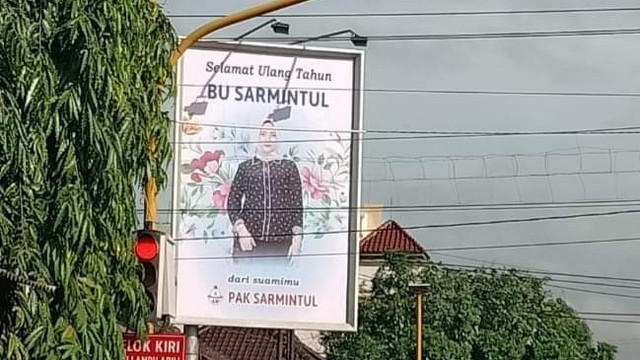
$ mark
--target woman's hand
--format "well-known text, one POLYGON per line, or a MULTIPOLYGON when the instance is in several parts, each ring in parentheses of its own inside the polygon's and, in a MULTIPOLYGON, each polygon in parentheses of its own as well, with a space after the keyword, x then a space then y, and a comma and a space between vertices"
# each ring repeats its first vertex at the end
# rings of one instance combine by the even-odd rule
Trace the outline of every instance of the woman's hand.
POLYGON ((241 224, 237 226, 236 230, 238 234, 239 239, 239 244, 242 251, 251 251, 256 245, 251 233, 247 230, 245 224, 241 224))
POLYGON ((289 249, 288 256, 290 262, 292 262, 294 257, 296 257, 301 254, 302 242, 302 235, 300 234, 296 234, 298 235, 293 235, 292 239, 292 243, 289 249))

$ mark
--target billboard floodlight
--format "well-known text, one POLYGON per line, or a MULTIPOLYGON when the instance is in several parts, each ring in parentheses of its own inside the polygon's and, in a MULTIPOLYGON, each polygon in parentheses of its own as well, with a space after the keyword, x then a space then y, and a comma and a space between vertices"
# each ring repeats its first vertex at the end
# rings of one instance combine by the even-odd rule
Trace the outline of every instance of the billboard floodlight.
POLYGON ((297 41, 290 43, 290 45, 297 45, 309 42, 314 41, 320 40, 336 36, 346 34, 351 34, 350 40, 354 46, 361 47, 366 47, 368 42, 368 38, 364 36, 359 35, 354 31, 350 29, 345 29, 347 30, 343 30, 335 32, 317 36, 297 41))

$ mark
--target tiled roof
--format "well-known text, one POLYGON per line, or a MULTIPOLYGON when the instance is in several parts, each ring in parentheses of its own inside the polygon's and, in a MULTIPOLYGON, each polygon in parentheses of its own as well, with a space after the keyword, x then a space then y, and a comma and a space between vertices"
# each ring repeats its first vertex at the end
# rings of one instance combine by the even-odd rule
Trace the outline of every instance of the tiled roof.
POLYGON ((399 225, 394 220, 388 220, 361 240, 360 247, 360 253, 363 255, 381 255, 387 252, 396 251, 406 253, 424 255, 428 257, 424 248, 399 225))
MULTIPOLYGON (((247 328, 214 326, 210 326, 202 329, 199 334, 199 346, 202 360, 281 360, 278 356, 279 341, 283 340, 279 335, 279 330, 273 329, 247 328)), ((320 356, 314 352, 305 345, 294 334, 294 348, 297 360, 323 360, 320 356)))

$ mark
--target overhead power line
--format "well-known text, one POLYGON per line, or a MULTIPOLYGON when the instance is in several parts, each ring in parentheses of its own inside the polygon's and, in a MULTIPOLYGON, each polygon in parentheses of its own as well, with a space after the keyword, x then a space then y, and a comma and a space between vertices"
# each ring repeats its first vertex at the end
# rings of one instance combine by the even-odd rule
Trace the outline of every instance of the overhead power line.
MULTIPOLYGON (((508 269, 514 269, 519 270, 525 273, 543 275, 551 282, 567 282, 595 286, 604 286, 609 284, 563 280, 551 277, 554 276, 573 277, 614 281, 625 281, 629 282, 640 283, 640 279, 614 277, 582 274, 577 274, 547 271, 532 269, 523 269, 516 266, 507 266, 505 263, 504 268, 497 268, 493 267, 444 263, 440 262, 438 264, 447 268, 455 271, 467 269, 482 270, 495 270, 504 271, 508 269)), ((569 290, 580 291, 601 295, 627 298, 640 299, 640 296, 636 296, 627 294, 613 293, 577 288, 556 285, 546 284, 546 286, 556 288, 569 290)), ((626 284, 618 286, 616 285, 612 284, 610 285, 622 288, 627 288, 626 284)), ((635 289, 637 287, 631 287, 635 289)))
MULTIPOLYGON (((640 285, 630 285, 609 283, 605 283, 589 281, 567 280, 554 278, 549 276, 545 278, 548 282, 559 283, 566 283, 593 286, 608 287, 624 289, 629 289, 640 290, 640 285)), ((640 314, 628 313, 605 313, 587 312, 583 313, 579 312, 579 313, 587 315, 607 315, 630 316, 640 316, 640 314)), ((374 278, 374 276, 360 275, 359 278, 363 278, 370 281, 374 278)), ((615 296, 620 295, 627 295, 629 294, 607 293, 605 294, 615 296)), ((519 269, 519 267, 515 266, 508 266, 508 268, 519 269)), ((485 267, 474 267, 480 269, 492 269, 485 267)), ((520 269, 524 272, 530 271, 527 269, 520 269)), ((527 278, 531 276, 523 276, 527 278)))
MULTIPOLYGON (((584 274, 562 272, 530 269, 517 269, 527 273, 548 276, 558 276, 580 278, 593 279, 600 280, 621 281, 635 283, 640 283, 640 278, 631 278, 611 276, 584 274)), ((499 268, 483 266, 459 264, 442 263, 441 261, 440 265, 447 267, 459 268, 466 269, 484 269, 505 270, 505 268, 516 268, 512 267, 499 268)))
MULTIPOLYGON (((430 252, 444 252, 467 251, 488 250, 545 247, 582 245, 597 244, 609 244, 631 242, 640 241, 640 237, 627 237, 609 238, 582 240, 564 241, 553 241, 521 243, 515 243, 488 245, 467 246, 447 247, 431 247, 426 250, 430 252)), ((186 214, 194 212, 183 209, 178 209, 173 211, 169 209, 160 209, 159 212, 163 213, 173 213, 182 212, 186 214)), ((392 208, 396 211, 401 211, 404 207, 384 207, 384 209, 392 208)), ((375 207, 360 207, 363 209, 378 209, 375 207)), ((206 209, 201 212, 213 212, 213 210, 206 209)), ((291 211, 289 210, 282 210, 274 209, 277 211, 291 211)), ((359 230, 363 232, 372 231, 370 230, 359 230)), ((376 229, 375 231, 386 231, 384 230, 376 229)), ((194 239, 192 238, 185 238, 184 240, 194 239)), ((454 208, 459 206, 450 206, 454 208)), ((322 208, 317 209, 322 211, 322 208)), ((418 206, 417 208, 423 208, 418 206)))
POLYGON ((602 239, 586 240, 566 241, 550 242, 528 243, 516 243, 496 245, 473 246, 430 248, 426 251, 441 252, 468 251, 505 249, 528 248, 563 246, 583 245, 592 244, 608 244, 640 241, 640 237, 624 237, 620 238, 614 238, 602 239))
MULTIPOLYGON (((439 16, 479 16, 502 15, 519 15, 556 14, 587 13, 618 12, 627 12, 640 11, 639 7, 621 7, 619 8, 586 8, 564 9, 501 10, 475 11, 451 11, 429 12, 379 12, 357 13, 305 13, 293 14, 263 15, 259 17, 266 18, 333 18, 356 17, 370 18, 377 17, 416 17, 439 16)), ((222 17, 225 15, 219 14, 168 14, 168 18, 211 18, 222 17)))
MULTIPOLYGON (((640 278, 632 278, 609 276, 560 272, 540 270, 530 269, 524 269, 517 266, 505 266, 502 268, 483 266, 479 266, 438 262, 437 264, 453 270, 470 269, 497 270, 503 271, 509 269, 515 269, 532 274, 548 276, 556 276, 602 280, 636 283, 640 283, 640 278)), ((234 257, 230 255, 221 255, 217 256, 205 256, 195 257, 191 256, 179 257, 175 260, 186 261, 228 260, 234 257)), ((301 254, 293 257, 296 258, 309 258, 329 256, 342 256, 353 254, 349 252, 327 252, 323 253, 301 254)), ((268 259, 284 257, 288 255, 257 255, 250 257, 254 259, 268 259)), ((587 285, 595 285, 593 284, 584 284, 587 285)))
MULTIPOLYGON (((532 202, 498 203, 465 204, 417 205, 411 205, 383 206, 382 209, 397 212, 420 212, 443 211, 463 211, 476 210, 485 211, 508 210, 524 210, 582 208, 605 207, 623 207, 640 206, 640 199, 620 199, 618 200, 567 201, 563 202, 532 202)), ((377 210, 381 208, 377 206, 364 206, 342 207, 326 206, 328 207, 305 207, 304 212, 319 212, 329 210, 348 212, 355 210, 377 210)), ((172 209, 166 208, 159 208, 157 213, 172 214, 176 213, 191 214, 198 214, 215 213, 220 210, 209 208, 176 208, 172 209)), ((292 209, 274 207, 269 210, 275 212, 290 212, 292 209)), ((135 212, 144 213, 144 208, 137 208, 135 212)), ((233 210, 231 207, 226 210, 233 210)))
POLYGON ((572 280, 558 279, 550 279, 550 281, 554 282, 574 284, 594 286, 609 287, 615 288, 630 289, 640 290, 640 285, 626 285, 622 284, 604 283, 593 282, 583 281, 572 280))
POLYGON ((601 291, 570 287, 555 285, 546 285, 546 286, 559 289, 566 290, 581 292, 599 295, 618 297, 634 299, 640 299, 640 296, 636 295, 632 295, 616 293, 603 292, 601 291))
MULTIPOLYGON (((589 281, 571 280, 559 279, 546 274, 546 271, 537 268, 525 267, 518 265, 510 264, 491 260, 472 258, 463 256, 459 256, 440 254, 441 256, 469 261, 477 262, 494 266, 503 266, 504 268, 515 269, 519 269, 526 272, 542 274, 551 282, 567 283, 593 286, 597 286, 619 288, 640 290, 640 284, 632 282, 629 284, 624 284, 612 283, 610 279, 606 279, 608 283, 589 281)), ((480 267, 474 266, 469 266, 457 265, 462 267, 483 268, 484 265, 480 267)), ((432 253, 439 253, 435 251, 429 251, 432 253)), ((567 276, 565 275, 553 275, 556 276, 567 276)), ((624 280, 616 280, 619 281, 626 281, 624 280)))
MULTIPOLYGON (((306 87, 288 87, 287 90, 302 90, 325 91, 361 91, 367 93, 376 93, 421 94, 454 95, 487 95, 510 96, 551 96, 574 97, 611 97, 636 98, 640 97, 640 93, 600 92, 580 92, 574 91, 566 92, 534 91, 483 90, 481 89, 425 89, 393 88, 365 88, 361 89, 339 88, 332 88, 328 87, 324 88, 306 87)), ((188 87, 201 87, 209 85, 207 84, 201 84, 181 83, 177 86, 188 87)), ((267 89, 284 90, 284 86, 260 86, 267 89)), ((224 84, 233 87, 247 87, 243 85, 224 84)))
POLYGON ((634 317, 640 317, 640 313, 634 313, 614 312, 607 312, 587 311, 577 311, 578 314, 584 315, 588 315, 609 316, 615 316, 634 317))
MULTIPOLYGON (((413 230, 439 228, 447 228, 473 226, 492 225, 514 223, 525 223, 544 221, 596 217, 631 214, 640 213, 640 209, 630 209, 628 210, 622 210, 593 213, 586 213, 563 215, 539 217, 516 218, 466 222, 435 224, 431 224, 408 226, 403 227, 404 230, 413 230)), ((361 229, 359 230, 340 230, 330 231, 308 232, 302 233, 302 236, 317 235, 341 234, 380 231, 385 231, 377 229, 361 229)), ((175 240, 186 241, 211 240, 221 240, 234 238, 234 236, 212 236, 210 237, 201 237, 179 238, 175 240)), ((281 237, 295 235, 292 233, 284 233, 280 234, 274 234, 271 236, 281 237)))
MULTIPOLYGON (((365 137, 358 140, 365 142, 380 141, 418 140, 437 139, 470 138, 503 137, 513 135, 483 134, 479 134, 477 135, 427 135, 405 136, 373 137, 365 137)), ((254 140, 256 141, 186 141, 170 142, 173 144, 214 144, 223 145, 246 144, 259 144, 267 142, 265 141, 254 140)), ((635 135, 640 134, 640 131, 625 131, 623 132, 597 132, 599 133, 590 132, 584 133, 584 132, 553 134, 544 134, 547 135, 596 135, 600 136, 619 135, 635 135)), ((278 143, 312 143, 333 142, 337 139, 325 138, 327 139, 294 139, 278 140, 278 143)), ((528 137, 536 134, 527 134, 528 137)))
MULTIPOLYGON (((474 33, 429 34, 407 34, 385 35, 371 35, 367 36, 368 42, 405 41, 428 41, 451 40, 474 40, 497 39, 534 38, 567 37, 611 36, 630 35, 635 35, 640 34, 640 28, 624 28, 620 29, 606 29, 572 30, 539 31, 517 32, 474 33)), ((285 41, 289 42, 308 41, 309 37, 270 37, 257 37, 251 38, 252 41, 263 42, 280 42, 285 41)), ((313 40, 321 42, 330 42, 351 41, 351 37, 327 37, 313 40)), ((231 37, 220 37, 219 40, 235 40, 231 37)))
POLYGON ((615 323, 637 324, 640 324, 640 321, 631 320, 615 319, 592 318, 590 317, 582 317, 583 320, 590 321, 602 322, 615 323))
MULTIPOLYGON (((278 127, 278 131, 285 132, 318 133, 343 133, 347 134, 358 133, 387 134, 402 134, 425 135, 478 135, 503 136, 526 135, 562 135, 615 133, 626 131, 633 131, 640 130, 640 126, 632 126, 597 128, 591 128, 560 130, 517 131, 492 130, 490 131, 458 131, 436 130, 419 130, 397 129, 373 129, 353 130, 331 129, 299 128, 278 127)), ((170 120, 172 122, 183 125, 191 125, 196 124, 203 127, 224 128, 247 130, 260 130, 261 126, 250 126, 235 124, 222 124, 200 123, 192 121, 182 121, 170 120)))
MULTIPOLYGON (((582 274, 550 271, 525 269, 514 266, 506 266, 502 268, 484 266, 457 264, 438 262, 436 265, 455 271, 464 271, 465 269, 486 270, 493 270, 504 271, 512 269, 531 274, 549 277, 549 281, 556 281, 561 279, 551 278, 555 276, 601 280, 616 281, 634 283, 640 283, 640 278, 632 278, 609 276, 586 274, 582 274)), ((179 257, 175 260, 184 261, 222 260, 228 260, 234 257, 230 255, 221 255, 219 256, 185 257, 179 257)), ((295 258, 316 257, 323 256, 338 256, 351 255, 348 253, 333 252, 335 253, 325 253, 301 254, 293 257, 295 258)), ((257 259, 266 258, 264 259, 284 257, 288 255, 257 255, 250 258, 257 259)), ((580 284, 595 286, 603 286, 604 284, 600 283, 586 282, 580 282, 580 284)))
POLYGON ((614 171, 603 170, 599 171, 577 171, 555 172, 524 173, 516 174, 492 175, 445 176, 431 177, 391 178, 383 178, 363 179, 362 183, 405 182, 422 182, 426 181, 461 180, 512 179, 519 178, 549 178, 563 176, 613 175, 630 174, 638 174, 638 170, 618 170, 614 171))
POLYGON ((363 158, 369 160, 379 160, 382 162, 388 161, 413 163, 420 162, 438 160, 492 160, 498 158, 521 158, 544 157, 569 157, 591 155, 602 155, 609 156, 621 154, 632 154, 640 160, 640 148, 610 148, 582 146, 562 148, 544 151, 509 153, 486 153, 439 155, 431 154, 408 156, 395 155, 383 156, 364 156, 363 158))
POLYGON ((384 134, 408 134, 431 135, 480 135, 503 136, 526 135, 554 135, 577 134, 603 133, 635 130, 639 130, 640 126, 629 126, 625 127, 602 128, 584 129, 562 130, 530 131, 436 131, 414 130, 377 129, 365 130, 367 133, 384 134))

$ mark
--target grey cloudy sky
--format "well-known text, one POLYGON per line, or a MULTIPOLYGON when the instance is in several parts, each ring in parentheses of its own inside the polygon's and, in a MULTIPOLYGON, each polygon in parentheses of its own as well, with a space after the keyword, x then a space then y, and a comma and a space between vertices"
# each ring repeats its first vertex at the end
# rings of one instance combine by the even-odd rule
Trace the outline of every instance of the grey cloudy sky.
MULTIPOLYGON (((364 203, 404 206, 435 204, 467 204, 640 199, 640 158, 639 135, 576 135, 568 136, 484 137, 480 138, 364 141, 364 203), (576 176, 579 169, 598 174, 576 176), (568 172, 570 176, 538 176, 568 172), (539 174, 514 178, 516 167, 519 174, 539 174)), ((365 55, 365 87, 372 89, 401 89, 640 93, 639 35, 529 39, 503 39, 370 42, 365 55)), ((505 95, 415 94, 382 92, 365 92, 365 128, 375 129, 447 131, 542 131, 632 126, 639 125, 640 97, 529 96, 505 95)), ((568 14, 362 18, 287 18, 293 36, 312 36, 350 28, 362 35, 475 33, 638 28, 640 12, 624 12, 568 14)), ((600 239, 639 236, 640 226, 636 214, 537 222, 418 230, 410 232, 429 249, 446 247, 600 239)), ((506 264, 547 271, 638 278, 640 255, 637 241, 611 244, 445 252, 432 252, 433 257, 446 263, 469 264, 506 264)), ((611 7, 640 7, 640 1, 594 1, 400 0, 315 0, 280 13, 323 13, 471 11, 611 7)), ((629 206, 518 210, 396 211, 385 214, 406 226, 640 209, 629 206)), ((640 300, 555 289, 580 311, 640 313, 640 300)), ((620 345, 619 359, 631 360, 640 348, 640 324, 588 322, 598 338, 620 345)), ((168 0, 163 4, 168 14, 225 14, 260 3, 256 1, 168 0)), ((172 19, 180 35, 185 35, 207 20, 199 18, 176 18, 172 19)), ((596 291, 640 296, 640 291, 611 287, 555 283, 560 286, 585 288, 596 291)), ((218 36, 236 36, 265 20, 258 19, 223 30, 218 36)), ((348 42, 322 43, 315 46, 350 47, 348 42)), ((560 279, 622 284, 613 281, 556 277, 560 279)), ((273 36, 266 28, 253 36, 273 36)))

